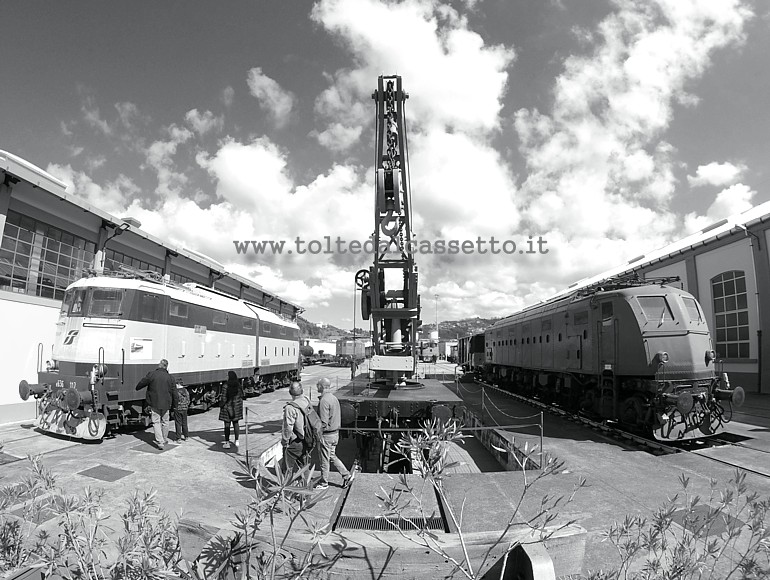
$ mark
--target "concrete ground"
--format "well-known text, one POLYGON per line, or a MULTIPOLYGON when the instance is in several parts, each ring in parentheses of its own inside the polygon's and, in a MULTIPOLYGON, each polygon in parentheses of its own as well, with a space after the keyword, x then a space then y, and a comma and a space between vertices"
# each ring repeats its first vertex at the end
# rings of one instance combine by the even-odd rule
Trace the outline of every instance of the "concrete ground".
MULTIPOLYGON (((246 507, 254 495, 254 485, 245 463, 279 450, 281 410, 289 398, 286 388, 246 401, 248 437, 242 429, 240 449, 222 448, 223 432, 216 409, 190 416, 190 441, 158 451, 152 444, 152 429, 125 432, 99 443, 82 443, 38 432, 32 423, 0 426, 0 485, 11 484, 28 474, 26 455, 42 454, 44 464, 55 472, 59 485, 69 490, 82 490, 86 485, 105 489, 104 506, 108 513, 119 514, 125 511, 126 500, 137 490, 156 490, 159 502, 168 512, 179 515, 192 533, 187 535, 186 555, 192 558, 215 533, 228 534, 233 530, 234 514, 246 507)), ((553 551, 563 560, 556 566, 562 573, 606 569, 616 561, 615 551, 600 538, 603 531, 627 514, 649 515, 680 489, 679 476, 690 477, 692 491, 707 496, 711 477, 724 484, 733 474, 733 468, 694 454, 657 457, 609 439, 565 420, 545 415, 543 429, 543 448, 564 463, 559 473, 542 480, 532 487, 519 509, 521 517, 534 514, 543 495, 568 496, 581 477, 588 485, 577 493, 573 502, 557 509, 555 526, 572 520, 587 532, 582 535, 584 552, 563 547, 570 542, 554 543, 553 551)), ((489 541, 489 532, 502 529, 513 515, 524 487, 535 477, 535 473, 495 472, 483 450, 474 439, 466 447, 453 451, 465 465, 444 479, 451 511, 463 514, 462 530, 480 546, 489 541)), ((445 570, 444 563, 400 540, 396 532, 344 531, 352 556, 353 567, 340 569, 340 577, 358 577, 366 569, 366 577, 439 577, 445 570), (385 574, 376 558, 392 563, 391 569, 385 574), (418 555, 398 560, 393 553, 418 555)), ((540 428, 518 426, 533 423, 534 410, 501 393, 489 389, 484 392, 477 385, 464 385, 453 388, 488 425, 506 426, 520 444, 540 445, 540 428)), ((319 521, 330 521, 341 509, 345 515, 374 517, 380 513, 379 488, 392 489, 396 477, 383 474, 359 474, 348 495, 343 493, 340 476, 333 470, 329 497, 314 510, 319 521)), ((739 422, 731 423, 728 430, 757 448, 770 445, 770 406, 764 399, 750 396, 739 422)), ((331 378, 333 390, 348 383, 349 369, 328 366, 307 367, 302 382, 316 402, 315 383, 322 375, 331 378)), ((748 484, 763 496, 770 496, 770 478, 750 474, 748 484)), ((453 369, 448 365, 423 365, 423 372, 450 380, 453 369)), ((355 451, 352 438, 342 442, 338 453, 349 467, 355 451)), ((435 498, 426 498, 425 508, 435 512, 435 498)), ((299 534, 292 538, 299 547, 304 537, 299 534)))

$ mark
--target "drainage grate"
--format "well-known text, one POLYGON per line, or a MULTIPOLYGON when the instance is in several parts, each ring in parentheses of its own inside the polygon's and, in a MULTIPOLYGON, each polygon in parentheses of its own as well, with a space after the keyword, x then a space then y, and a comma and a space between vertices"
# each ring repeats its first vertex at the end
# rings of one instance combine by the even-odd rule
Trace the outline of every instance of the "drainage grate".
POLYGON ((394 524, 404 532, 419 530, 423 529, 445 531, 444 519, 440 517, 428 517, 430 518, 418 517, 412 518, 382 517, 340 516, 337 521, 335 529, 361 530, 374 531, 398 531, 394 524))
POLYGON ((114 482, 135 472, 131 471, 125 470, 103 465, 99 465, 80 472, 79 471, 78 475, 88 476, 106 482, 114 482))

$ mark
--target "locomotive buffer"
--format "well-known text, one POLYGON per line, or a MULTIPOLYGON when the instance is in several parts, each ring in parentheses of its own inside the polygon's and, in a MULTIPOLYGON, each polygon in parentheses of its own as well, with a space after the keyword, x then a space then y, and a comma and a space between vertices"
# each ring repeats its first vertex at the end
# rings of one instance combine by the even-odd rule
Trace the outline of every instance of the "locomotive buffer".
POLYGON ((374 379, 359 377, 338 392, 341 408, 343 426, 404 428, 418 426, 419 420, 434 417, 447 419, 458 415, 463 401, 437 380, 416 378, 416 334, 420 324, 420 299, 418 293, 418 272, 411 249, 411 207, 404 107, 408 95, 403 90, 400 76, 380 76, 373 98, 376 102, 376 150, 375 201, 374 264, 368 269, 360 270, 356 275, 356 286, 361 289, 361 307, 363 319, 373 322, 373 354, 369 365, 374 379))

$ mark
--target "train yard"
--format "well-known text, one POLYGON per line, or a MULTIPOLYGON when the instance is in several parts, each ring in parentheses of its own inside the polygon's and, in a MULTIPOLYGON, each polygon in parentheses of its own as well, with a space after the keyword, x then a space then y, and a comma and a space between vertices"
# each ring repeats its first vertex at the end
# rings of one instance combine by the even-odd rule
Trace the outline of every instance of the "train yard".
MULTIPOLYGON (((182 513, 184 526, 205 526, 211 537, 232 532, 232 514, 247 503, 252 492, 245 459, 247 449, 252 458, 273 448, 279 438, 281 409, 288 397, 284 389, 246 400, 249 441, 238 453, 221 449, 221 425, 214 410, 191 415, 191 441, 184 445, 172 445, 162 452, 151 447, 149 430, 121 431, 99 443, 86 443, 37 431, 30 423, 0 430, 0 439, 5 442, 1 484, 10 484, 27 473, 24 455, 42 453, 45 465, 53 470, 61 484, 72 490, 95 484, 109 491, 110 507, 118 514, 126 498, 137 489, 156 489, 165 508, 174 513, 182 513), (210 494, 212 482, 217 482, 217 494, 210 494)), ((689 477, 692 491, 707 497, 711 478, 724 485, 739 467, 747 472, 751 488, 764 496, 770 494, 770 474, 764 466, 770 446, 770 419, 756 417, 753 424, 734 421, 724 433, 699 446, 697 440, 684 446, 655 442, 653 448, 597 422, 592 425, 557 411, 543 414, 543 449, 564 463, 563 471, 543 480, 523 508, 526 513, 545 494, 568 494, 581 476, 587 480, 587 487, 579 491, 574 502, 558 514, 558 522, 574 519, 585 532, 584 556, 577 572, 606 568, 615 556, 609 546, 601 541, 601 533, 626 514, 649 514, 679 490, 679 477, 689 477)), ((522 474, 488 466, 491 457, 481 446, 469 445, 461 459, 472 468, 452 473, 446 478, 450 498, 456 503, 467 502, 464 530, 471 535, 502 527, 521 490, 522 474)), ((495 388, 468 381, 455 382, 453 366, 420 364, 419 373, 439 379, 490 427, 498 427, 513 436, 520 445, 539 443, 539 429, 515 426, 540 411, 539 405, 495 388)), ((334 496, 319 508, 322 517, 330 521, 351 515, 354 522, 369 521, 379 514, 374 494, 380 485, 392 485, 394 480, 386 474, 363 473, 349 491, 332 485, 334 496)), ((323 376, 331 379, 334 390, 348 387, 348 370, 328 365, 305 368, 302 378, 307 391, 323 376)), ((379 542, 395 541, 392 532, 377 530, 340 530, 354 539, 359 534, 375 534, 379 542)), ((348 465, 356 452, 352 439, 343 439, 339 454, 348 465)), ((195 534, 186 536, 188 554, 203 548, 195 534)))

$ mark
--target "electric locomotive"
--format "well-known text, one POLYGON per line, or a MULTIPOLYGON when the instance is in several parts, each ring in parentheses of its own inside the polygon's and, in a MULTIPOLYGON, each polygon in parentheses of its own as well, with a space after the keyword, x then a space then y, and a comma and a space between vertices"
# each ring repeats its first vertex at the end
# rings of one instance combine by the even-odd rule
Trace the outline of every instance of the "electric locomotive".
POLYGON ((131 424, 147 424, 146 389, 136 390, 137 382, 166 358, 169 362, 169 371, 189 389, 192 407, 206 410, 217 401, 219 387, 231 369, 241 378, 246 396, 287 384, 299 376, 299 329, 297 325, 258 305, 197 284, 173 285, 154 274, 131 271, 83 278, 68 286, 60 311, 51 360, 39 371, 37 385, 20 381, 19 392, 22 400, 34 395, 38 402, 38 425, 43 430, 84 439, 101 439, 108 430, 131 424))
POLYGON ((665 441, 685 440, 715 434, 732 418, 732 408, 743 403, 746 395, 741 387, 730 388, 728 374, 715 371, 717 361, 704 315, 696 299, 686 291, 666 285, 671 279, 651 281, 625 278, 593 285, 523 310, 496 323, 485 332, 486 373, 505 388, 521 390, 565 407, 580 410, 592 416, 621 423, 627 428, 643 432, 665 441))

